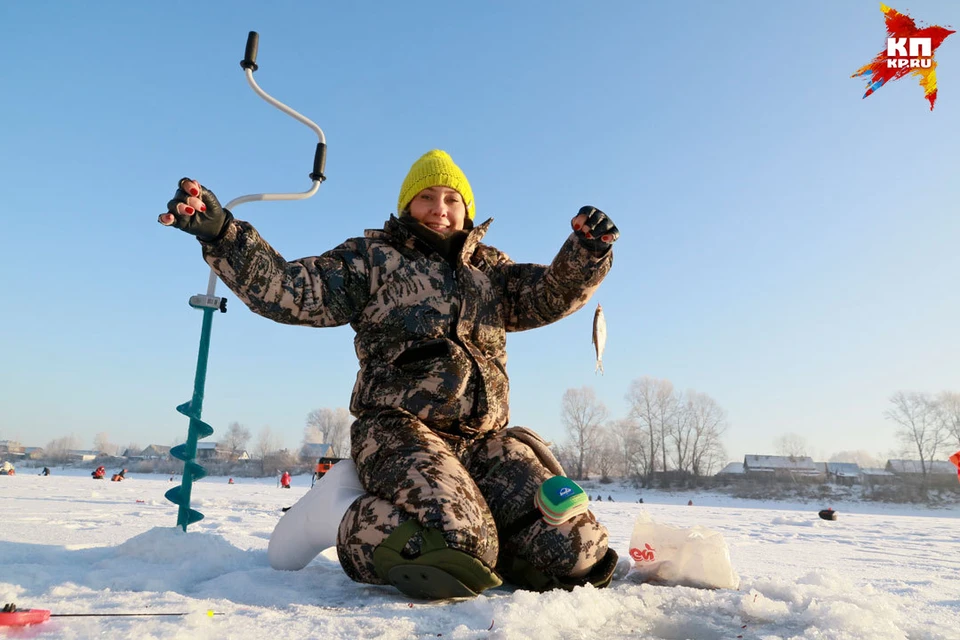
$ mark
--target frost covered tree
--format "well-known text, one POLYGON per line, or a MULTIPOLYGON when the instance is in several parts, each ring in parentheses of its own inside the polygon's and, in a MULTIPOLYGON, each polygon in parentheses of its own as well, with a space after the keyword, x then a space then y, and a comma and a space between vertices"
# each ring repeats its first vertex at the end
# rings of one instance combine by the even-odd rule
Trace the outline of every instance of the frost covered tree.
POLYGON ((72 434, 70 435, 55 439, 47 443, 44 449, 45 455, 51 462, 58 463, 63 463, 68 460, 70 451, 78 448, 78 440, 76 436, 72 434))
POLYGON ((251 433, 248 428, 235 421, 228 425, 227 431, 220 440, 220 445, 225 449, 229 451, 231 455, 231 459, 235 460, 238 455, 243 452, 251 438, 251 433))
POLYGON ((93 443, 94 450, 105 455, 113 456, 117 454, 118 450, 118 446, 110 442, 109 435, 107 432, 98 432, 94 438, 93 443))
POLYGON ((774 441, 774 445, 775 449, 779 455, 795 458, 804 457, 808 455, 808 444, 805 438, 795 433, 787 433, 777 437, 774 441))

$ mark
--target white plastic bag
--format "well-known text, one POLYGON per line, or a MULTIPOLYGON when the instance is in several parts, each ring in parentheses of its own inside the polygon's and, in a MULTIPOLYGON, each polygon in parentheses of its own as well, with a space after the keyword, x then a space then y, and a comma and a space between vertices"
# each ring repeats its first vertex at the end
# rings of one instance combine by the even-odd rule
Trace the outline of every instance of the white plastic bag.
POLYGON ((634 570, 629 577, 644 582, 704 588, 738 589, 740 579, 732 567, 728 548, 721 533, 699 526, 687 529, 655 523, 645 511, 637 519, 631 536, 629 553, 634 562, 634 570))

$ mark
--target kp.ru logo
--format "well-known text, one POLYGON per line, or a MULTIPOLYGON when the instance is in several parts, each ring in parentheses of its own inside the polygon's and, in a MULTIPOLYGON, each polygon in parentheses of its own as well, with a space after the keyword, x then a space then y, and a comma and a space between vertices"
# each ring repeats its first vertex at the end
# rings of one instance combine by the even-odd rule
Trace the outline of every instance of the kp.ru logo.
POLYGON ((886 50, 880 53, 868 64, 860 68, 852 77, 865 77, 869 83, 863 98, 869 96, 890 80, 900 79, 909 74, 917 76, 932 111, 936 100, 937 92, 935 51, 953 31, 940 26, 918 27, 912 18, 881 3, 881 9, 884 14, 888 34, 886 50))
POLYGON ((928 69, 932 68, 933 60, 932 55, 931 38, 887 38, 887 67, 895 69, 907 67, 928 69), (909 54, 907 47, 909 42, 909 54))

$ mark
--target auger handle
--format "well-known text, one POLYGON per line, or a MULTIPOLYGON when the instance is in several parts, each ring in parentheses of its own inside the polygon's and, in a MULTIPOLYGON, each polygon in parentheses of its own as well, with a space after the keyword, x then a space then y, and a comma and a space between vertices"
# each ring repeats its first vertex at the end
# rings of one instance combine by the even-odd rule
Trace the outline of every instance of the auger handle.
POLYGON ((240 64, 243 69, 250 69, 253 71, 258 71, 258 66, 256 60, 258 49, 259 34, 256 31, 249 32, 245 50, 245 55, 240 64))

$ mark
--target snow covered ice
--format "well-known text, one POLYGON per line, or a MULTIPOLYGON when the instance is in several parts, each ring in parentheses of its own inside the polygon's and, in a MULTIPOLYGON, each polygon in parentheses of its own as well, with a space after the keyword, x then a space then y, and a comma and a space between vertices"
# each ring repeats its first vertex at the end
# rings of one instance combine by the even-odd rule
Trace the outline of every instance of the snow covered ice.
POLYGON ((352 583, 342 572, 331 548, 300 572, 273 571, 267 561, 267 542, 284 506, 291 505, 310 488, 310 476, 295 477, 292 490, 277 490, 275 479, 205 478, 194 485, 192 505, 207 517, 184 532, 175 526, 177 508, 162 497, 173 484, 167 476, 135 474, 123 483, 92 481, 87 470, 53 470, 54 475, 41 478, 22 466, 17 476, 0 477, 0 603, 15 602, 19 608, 50 609, 54 614, 185 612, 185 617, 59 617, 35 627, 0 629, 0 638, 229 638, 237 640, 340 638, 549 639, 553 638, 758 639, 797 638, 960 639, 960 507, 934 510, 916 506, 831 501, 839 520, 821 521, 816 512, 826 505, 739 500, 713 493, 670 493, 604 486, 598 490, 615 501, 592 502, 591 508, 610 529, 612 546, 625 558, 634 521, 644 510, 656 521, 681 527, 704 526, 722 532, 741 582, 739 591, 641 585, 628 578, 603 591, 589 587, 543 595, 499 587, 472 601, 433 603, 409 600, 391 588, 352 583))

